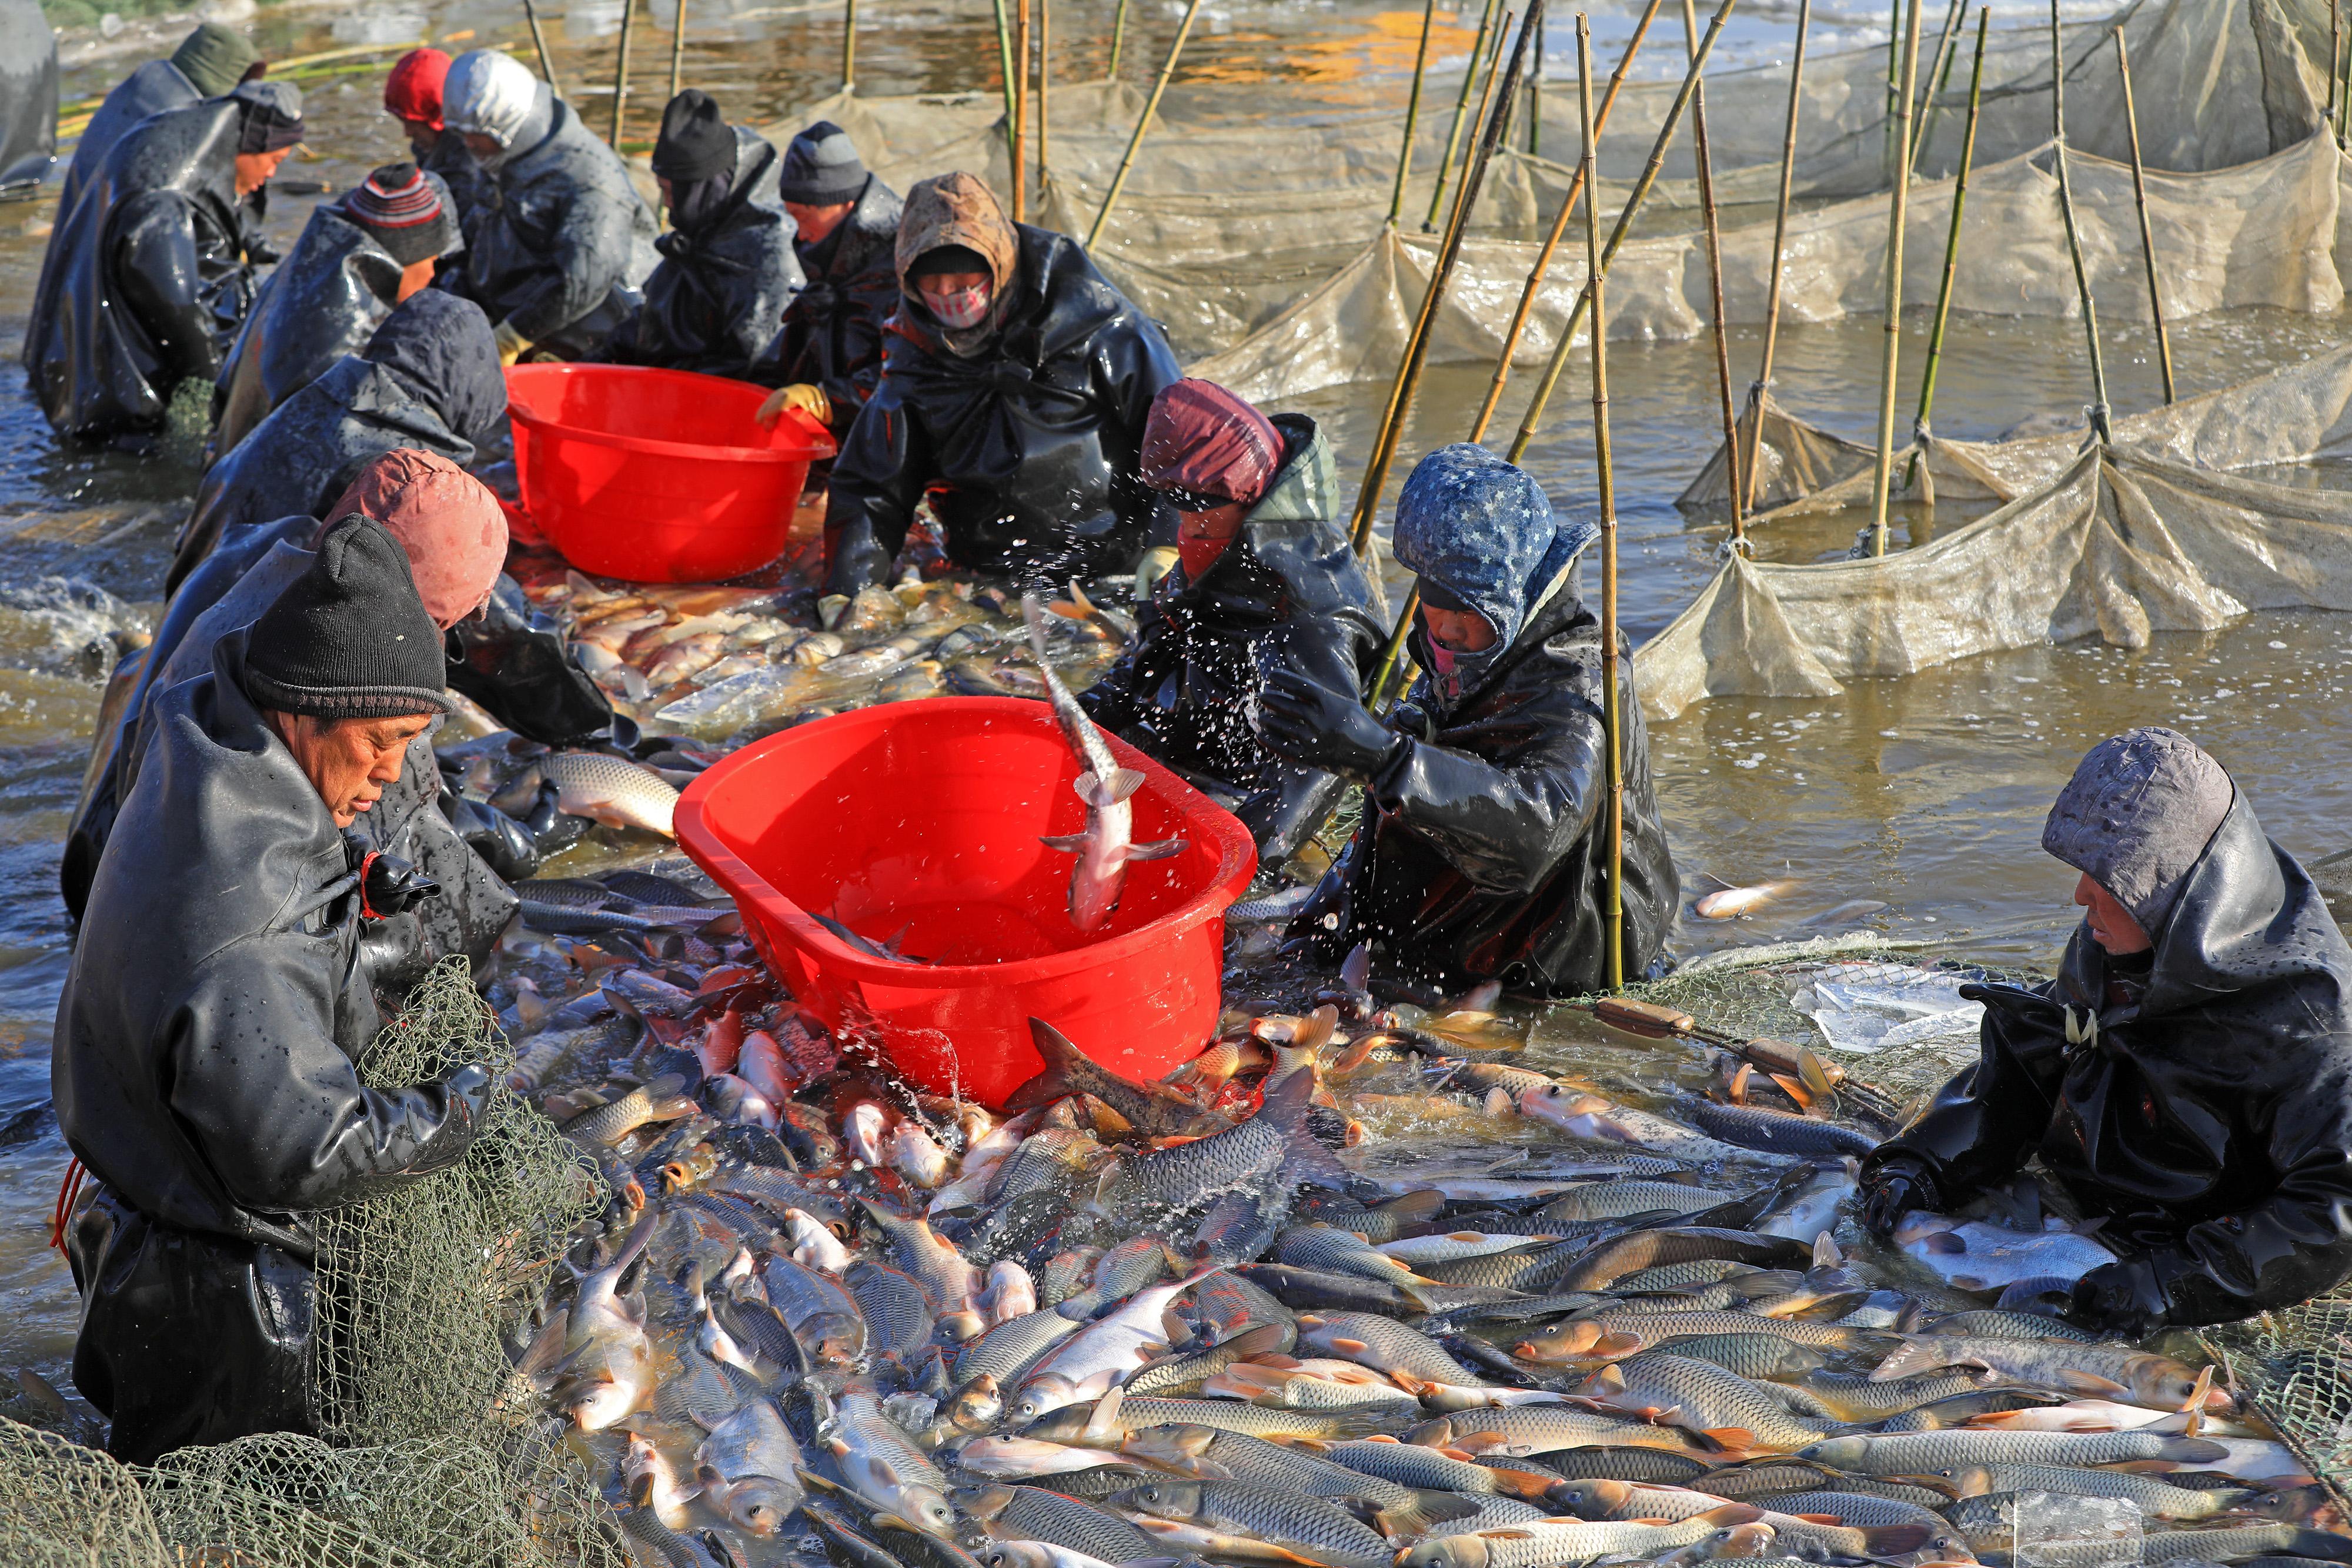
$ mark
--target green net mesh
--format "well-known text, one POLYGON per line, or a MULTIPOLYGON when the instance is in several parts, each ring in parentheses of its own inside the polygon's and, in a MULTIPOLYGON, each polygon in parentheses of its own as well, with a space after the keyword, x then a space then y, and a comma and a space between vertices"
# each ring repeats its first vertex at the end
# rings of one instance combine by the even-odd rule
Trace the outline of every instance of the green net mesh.
POLYGON ((2352 1294, 2336 1294, 2295 1308, 2202 1331, 2200 1338, 2242 1396, 2251 1396, 2285 1440, 2336 1493, 2339 1503, 2352 1507, 2345 1487, 2352 1479, 2352 1294))

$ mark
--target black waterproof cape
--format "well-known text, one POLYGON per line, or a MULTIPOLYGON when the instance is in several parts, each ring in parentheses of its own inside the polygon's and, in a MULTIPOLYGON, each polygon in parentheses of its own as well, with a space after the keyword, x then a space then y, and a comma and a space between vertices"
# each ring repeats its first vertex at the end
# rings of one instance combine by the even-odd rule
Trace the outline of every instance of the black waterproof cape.
POLYGON ((0 0, 0 194, 26 195, 44 179, 54 161, 58 100, 58 66, 55 35, 37 0, 0 0))
POLYGON ((2090 1216, 2107 1219, 2095 1234, 2125 1257, 2085 1279, 2086 1295, 2147 1307, 2085 1326, 2143 1334, 2160 1321, 2190 1326, 2226 1321, 2308 1300, 2352 1273, 2352 955, 2312 882, 2291 856, 2267 839, 2242 793, 2186 880, 2155 941, 2152 970, 2137 1002, 2109 993, 2110 963, 2084 925, 2074 934, 2053 982, 2032 991, 2000 985, 1963 989, 1986 1004, 1979 1063, 1953 1079, 1922 1117, 1865 1161, 1864 1180, 1890 1168, 1926 1175, 1932 1206, 1948 1210, 2038 1158, 2090 1216))
MULTIPOLYGON (((1369 789, 1365 821, 1288 930, 1332 960, 1369 939, 1398 974, 1423 986, 1451 992, 1492 978, 1522 994, 1565 996, 1596 991, 1606 984, 1607 779, 1601 628, 1570 583, 1538 610, 1479 685, 1443 714, 1424 675, 1398 711, 1409 744, 1369 789)), ((1629 655, 1620 655, 1619 706, 1624 717, 1623 963, 1627 977, 1638 977, 1660 957, 1678 911, 1679 887, 1656 802, 1629 655)))
MULTIPOLYGON (((418 158, 419 167, 441 179, 454 204, 454 217, 462 239, 470 244, 477 225, 496 203, 495 179, 472 158, 459 131, 446 130, 439 134, 432 147, 418 158)), ((443 266, 463 267, 462 260, 445 259, 443 266)))
POLYGON ((331 204, 316 208, 294 246, 260 289, 215 385, 212 450, 215 461, 233 449, 267 415, 345 356, 362 349, 395 304, 403 268, 366 229, 351 222, 331 204))
POLYGON ((469 229, 466 270, 449 278, 457 291, 482 305, 494 326, 505 322, 544 352, 576 361, 593 353, 636 305, 634 286, 651 269, 656 225, 652 213, 636 193, 617 154, 584 126, 570 104, 546 99, 544 83, 538 85, 551 131, 537 144, 510 152, 498 166, 484 196, 486 208, 469 229))
POLYGON ((95 175, 114 146, 136 125, 150 115, 202 102, 205 96, 170 58, 161 58, 140 65, 110 89, 86 126, 61 181, 57 211, 59 221, 71 212, 83 189, 95 175))
POLYGON ((472 1141, 487 1088, 479 1074, 395 1092, 362 1089, 352 1059, 379 1024, 359 950, 361 923, 343 837, 304 775, 242 689, 243 633, 220 643, 210 675, 173 688, 159 706, 154 743, 99 875, 58 1010, 52 1071, 57 1113, 68 1144, 102 1187, 72 1228, 72 1263, 85 1300, 75 1358, 76 1385, 114 1421, 111 1451, 145 1461, 169 1448, 303 1425, 300 1394, 310 1313, 311 1214, 454 1164, 472 1141))
POLYGON ((1102 276, 1074 239, 1016 224, 1021 250, 1014 296, 995 338, 968 360, 938 344, 902 310, 892 320, 881 379, 853 426, 832 474, 826 524, 829 592, 843 593, 885 580, 926 492, 947 529, 946 551, 955 565, 1042 583, 1130 569, 1158 526, 1173 543, 1172 516, 1135 475, 1151 400, 1181 373, 1159 328, 1102 276))
POLYGON ((1269 669, 1286 665, 1332 691, 1361 689, 1385 638, 1370 610, 1370 583, 1339 522, 1337 469, 1328 444, 1307 416, 1282 413, 1272 418, 1286 444, 1284 465, 1235 538, 1196 583, 1172 571, 1139 620, 1138 635, 1119 662, 1078 700, 1096 719, 1158 758, 1242 798, 1234 809, 1258 839, 1262 860, 1272 865, 1288 858, 1328 815, 1344 784, 1337 776, 1295 765, 1267 751, 1248 726, 1247 712, 1269 669))
POLYGON ((243 110, 236 101, 220 98, 152 116, 119 142, 51 235, 22 352, 35 396, 59 434, 92 439, 160 429, 176 385, 185 378, 215 379, 223 350, 250 306, 253 287, 233 178, 243 110))
POLYGON ((886 325, 901 298, 895 266, 895 242, 904 202, 877 176, 870 174, 852 210, 824 242, 795 244, 806 284, 784 309, 781 330, 750 377, 770 386, 803 383, 820 386, 831 404, 831 427, 836 439, 845 438, 882 373, 886 325))
POLYGON ((691 230, 673 229, 655 242, 663 258, 645 282, 643 306, 608 341, 598 357, 618 362, 702 372, 741 379, 777 334, 787 305, 804 281, 793 246, 794 224, 777 193, 780 161, 772 145, 750 130, 737 126, 738 155, 734 177, 726 202, 691 230))

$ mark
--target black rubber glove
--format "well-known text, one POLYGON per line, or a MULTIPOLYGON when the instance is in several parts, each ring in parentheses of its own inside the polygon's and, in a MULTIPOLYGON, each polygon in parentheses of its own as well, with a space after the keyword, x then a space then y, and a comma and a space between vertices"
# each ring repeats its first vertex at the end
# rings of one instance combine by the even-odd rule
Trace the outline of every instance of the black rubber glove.
POLYGON ((1269 748, 1292 762, 1368 781, 1383 769, 1407 743, 1368 710, 1354 692, 1335 692, 1290 669, 1278 667, 1267 674, 1252 727, 1269 748))
POLYGON ((1880 1238, 1890 1236, 1904 1214, 1917 1209, 1930 1209, 1933 1206, 1932 1186, 1918 1166, 1902 1162, 1893 1162, 1880 1168, 1868 1179, 1863 1190, 1859 1218, 1865 1229, 1880 1238))
POLYGON ((2134 1340, 2145 1339, 2166 1322, 2171 1307, 2163 1285, 2158 1254, 2124 1259, 2091 1270, 2076 1282, 2067 1318, 2080 1326, 2105 1335, 2134 1340))

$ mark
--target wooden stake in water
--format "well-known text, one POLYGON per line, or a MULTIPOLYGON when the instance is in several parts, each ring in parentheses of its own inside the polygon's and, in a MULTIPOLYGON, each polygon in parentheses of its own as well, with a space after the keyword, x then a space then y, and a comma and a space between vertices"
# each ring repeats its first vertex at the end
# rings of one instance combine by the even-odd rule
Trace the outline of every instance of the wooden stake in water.
POLYGON ((1106 69, 1106 78, 1115 80, 1118 76, 1122 56, 1129 5, 1129 0, 1118 0, 1115 11, 1109 55, 1106 69))
POLYGON ((842 92, 854 92, 857 15, 857 0, 845 0, 845 27, 842 54, 842 92))
POLYGON ((1013 104, 1011 140, 1013 153, 1011 172, 1012 218, 1016 224, 1026 221, 1027 117, 1031 50, 1031 21, 1030 0, 1015 0, 1013 104))
POLYGON ((1423 233, 1434 232, 1443 197, 1457 151, 1472 93, 1481 73, 1481 62, 1486 58, 1487 42, 1500 0, 1486 0, 1457 99, 1428 210, 1421 227, 1423 233))
POLYGON ((1155 80, 1110 187, 1085 238, 1088 248, 1095 245, 1127 181, 1149 126, 1166 90, 1202 0, 1189 0, 1167 57, 1155 80))
POLYGON ((1787 228, 1792 195, 1794 162, 1805 54, 1809 30, 1811 0, 1800 0, 1769 270, 1764 336, 1758 375, 1750 389, 1749 404, 1755 417, 1746 464, 1733 465, 1744 486, 1738 497, 1739 510, 1753 510, 1765 413, 1776 351, 1783 279, 1787 228))
POLYGON ((2073 207, 2063 120, 2063 83, 2065 71, 2058 0, 2052 0, 2050 25, 2053 60, 2053 152, 2058 195, 2084 326, 2094 395, 2089 415, 2094 434, 2103 444, 2111 440, 2110 415, 2095 311, 2073 207))
POLYGON ((1894 137, 1897 164, 1890 196, 1889 235, 1885 256, 1885 296, 1880 418, 1873 482, 1871 555, 1882 558, 1886 552, 1903 292, 1904 246, 1909 178, 1909 121, 1916 81, 1920 28, 1920 0, 1910 0, 1905 32, 1894 137))
POLYGON ((2135 195, 2165 402, 2168 405, 2176 401, 2175 381, 2148 207, 2131 78, 2124 33, 2119 26, 2114 35, 2126 122, 2135 195))
POLYGON ((1528 90, 1528 127, 1527 151, 1530 156, 1540 156, 1544 52, 1542 41, 1538 40, 1535 58, 1532 65, 1528 90))
MULTIPOLYGON (((682 89, 682 70, 687 23, 687 0, 674 0, 675 7, 669 90, 669 98, 675 99, 682 89)), ((850 0, 853 7, 856 0, 850 0)))
POLYGON ((625 0, 619 36, 608 142, 617 152, 621 143, 629 62, 636 0, 625 0))
POLYGON ((1927 101, 1918 108, 1916 123, 1909 141, 1911 167, 1916 171, 1930 133, 1936 98, 1940 91, 1942 80, 1948 71, 1958 26, 1964 12, 1966 0, 1951 0, 1939 32, 1927 76, 1928 89, 1927 101))
POLYGON ((1437 0, 1425 0, 1424 12, 1391 204, 1385 223, 1392 228, 1399 223, 1411 169, 1412 151, 1431 47, 1437 0))
POLYGON ((1036 182, 1042 201, 1048 183, 1050 9, 1051 0, 1038 0, 1038 38, 1036 66, 1037 120, 1036 182))
MULTIPOLYGON (((1711 322, 1716 349, 1720 409, 1727 461, 1730 466, 1730 487, 1734 545, 1744 546, 1746 535, 1739 453, 1724 303, 1721 245, 1712 175, 1703 77, 1695 87, 1691 107, 1695 157, 1709 277, 1711 322)), ((1687 52, 1696 58, 1698 40, 1694 0, 1681 0, 1687 52)))
POLYGON ((523 0, 526 16, 541 66, 542 77, 548 82, 552 96, 561 98, 562 94, 553 68, 551 56, 535 5, 535 0, 523 0))
POLYGON ((1980 5, 1968 107, 1939 291, 1927 348, 1914 430, 1914 447, 1906 476, 1906 489, 1916 482, 1924 447, 1930 435, 1929 420, 1956 278, 1958 249, 1979 120, 1984 56, 1989 25, 1989 8, 1980 5))
MULTIPOLYGON (((1623 927, 1623 716, 1621 710, 1618 640, 1618 538, 1614 507, 1612 453, 1608 402, 1604 286, 1607 262, 1601 250, 1596 207, 1586 204, 1587 292, 1591 300, 1595 457, 1598 486, 1602 575, 1601 618, 1603 708, 1608 787, 1606 909, 1607 989, 1620 991, 1624 982, 1623 927)), ((1586 16, 1578 15, 1579 96, 1583 162, 1589 189, 1596 177, 1596 133, 1591 87, 1590 28, 1586 16)))

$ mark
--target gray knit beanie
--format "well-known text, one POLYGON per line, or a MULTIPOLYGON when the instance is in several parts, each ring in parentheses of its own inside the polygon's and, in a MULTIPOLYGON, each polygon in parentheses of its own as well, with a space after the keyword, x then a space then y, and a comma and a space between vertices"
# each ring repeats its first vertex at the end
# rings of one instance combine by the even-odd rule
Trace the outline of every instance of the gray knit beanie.
POLYGON ((843 129, 829 120, 820 120, 802 131, 790 141, 781 166, 779 191, 781 200, 813 207, 855 202, 864 191, 868 173, 852 140, 843 129))

